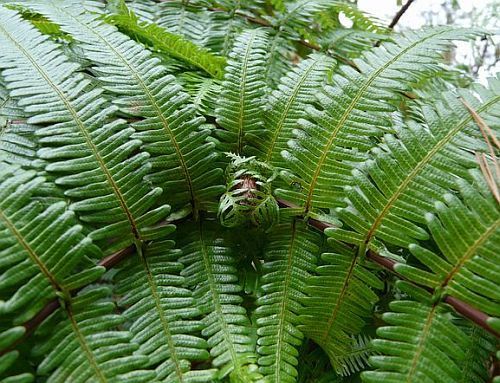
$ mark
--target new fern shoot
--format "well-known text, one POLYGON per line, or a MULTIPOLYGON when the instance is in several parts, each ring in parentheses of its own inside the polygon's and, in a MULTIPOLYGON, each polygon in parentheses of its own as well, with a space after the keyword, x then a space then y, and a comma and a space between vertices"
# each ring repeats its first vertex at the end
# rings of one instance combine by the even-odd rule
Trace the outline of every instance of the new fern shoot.
POLYGON ((0 0, 0 382, 5 383, 253 383, 330 383, 334 382, 397 383, 461 383, 498 382, 498 339, 500 335, 500 200, 499 185, 500 77, 492 77, 482 86, 466 71, 443 61, 458 40, 471 41, 488 36, 490 31, 442 26, 398 33, 358 10, 353 2, 313 0, 184 1, 122 0, 0 0), (354 22, 347 28, 338 20, 341 14, 354 22))

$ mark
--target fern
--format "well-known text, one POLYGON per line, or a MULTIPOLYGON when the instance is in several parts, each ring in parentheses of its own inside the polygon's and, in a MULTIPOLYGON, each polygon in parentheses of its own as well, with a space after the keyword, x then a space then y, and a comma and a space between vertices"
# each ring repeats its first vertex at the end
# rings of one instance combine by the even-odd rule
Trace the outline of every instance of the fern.
POLYGON ((453 40, 468 40, 485 35, 486 31, 441 27, 397 34, 345 1, 283 1, 181 0, 150 2, 143 0, 0 0, 0 382, 207 383, 459 382, 468 383, 495 381, 500 331, 499 249, 499 77, 490 79, 487 86, 476 85, 463 68, 440 62, 453 51, 453 40), (354 20, 351 28, 340 25, 341 13, 354 20))
POLYGON ((23 314, 15 320, 21 322, 29 319, 49 301, 59 294, 68 294, 70 290, 77 288, 98 278, 102 272, 102 268, 90 268, 77 273, 75 267, 80 266, 87 256, 99 257, 101 251, 91 243, 82 233, 82 227, 77 224, 74 213, 67 210, 66 204, 62 201, 45 208, 38 201, 32 201, 32 197, 44 180, 32 171, 23 171, 15 167, 2 164, 0 175, 0 226, 2 241, 0 246, 1 262, 0 290, 9 292, 9 299, 0 302, 0 312, 4 314, 18 312, 23 309, 23 314))
MULTIPOLYGON (((468 169, 478 166, 470 151, 481 149, 484 145, 482 139, 478 140, 479 130, 473 123, 472 117, 454 94, 447 94, 436 107, 424 106, 423 118, 427 121, 428 129, 412 122, 399 130, 396 135, 385 135, 383 144, 374 150, 374 159, 368 162, 364 172, 357 170, 353 171, 356 187, 346 187, 352 205, 339 213, 344 222, 355 228, 358 234, 337 231, 336 237, 350 238, 356 244, 363 243, 370 245, 372 241, 377 248, 382 245, 374 239, 378 238, 393 244, 406 247, 415 240, 424 240, 428 238, 427 232, 421 228, 420 224, 425 223, 425 214, 433 209, 433 200, 438 200, 451 188, 456 189, 456 176, 471 180, 468 169), (390 180, 386 174, 390 168, 391 174, 390 180), (365 204, 363 200, 369 200, 371 204, 365 204), (459 165, 454 161, 460 157, 459 165)), ((494 116, 495 107, 500 100, 497 92, 481 89, 481 103, 471 93, 467 97, 482 116, 494 116)))
POLYGON ((293 382, 297 375, 296 367, 299 362, 297 348, 302 344, 303 333, 298 329, 301 306, 301 300, 307 279, 313 271, 318 250, 316 233, 310 231, 303 223, 293 219, 285 223, 278 225, 270 232, 267 246, 265 250, 262 281, 262 292, 257 302, 258 347, 260 372, 265 375, 270 382, 293 382))
POLYGON ((108 90, 119 97, 113 101, 124 113, 144 119, 131 125, 137 132, 131 136, 142 141, 144 149, 150 153, 152 168, 145 177, 153 183, 161 187, 169 197, 169 203, 175 207, 190 203, 195 212, 201 207, 205 208, 204 203, 212 197, 220 193, 222 186, 217 185, 221 174, 221 169, 207 169, 216 155, 213 149, 214 145, 205 141, 209 132, 199 129, 202 119, 195 115, 195 109, 187 102, 188 97, 175 82, 174 77, 166 75, 166 71, 150 53, 110 26, 102 23, 97 17, 89 14, 81 15, 81 11, 73 7, 64 8, 64 3, 49 3, 36 8, 59 24, 77 40, 82 42, 82 47, 87 57, 96 64, 95 71, 108 90), (166 160, 173 164, 168 169, 164 165, 166 160), (170 114, 175 109, 176 114, 170 114))
POLYGON ((134 336, 132 340, 141 346, 136 352, 149 357, 149 364, 155 367, 157 378, 164 382, 206 382, 214 378, 215 370, 204 370, 190 371, 190 361, 202 361, 208 359, 207 342, 195 334, 203 328, 200 322, 196 318, 200 313, 196 306, 190 290, 183 287, 184 279, 179 275, 183 265, 177 261, 180 251, 172 249, 173 241, 165 240, 149 245, 142 253, 125 263, 114 279, 117 281, 117 293, 121 296, 120 305, 126 308, 123 315, 132 321, 130 330, 134 336))
POLYGON ((435 381, 446 382, 456 382, 460 380, 462 375, 461 367, 466 355, 466 351, 470 345, 467 335, 449 321, 446 308, 436 303, 432 303, 429 295, 408 285, 398 284, 401 288, 419 298, 420 302, 407 300, 394 301, 390 303, 391 312, 384 313, 383 319, 389 326, 377 328, 377 335, 381 338, 372 341, 375 349, 384 355, 371 357, 370 362, 377 370, 362 373, 363 382, 391 382, 412 381, 431 382, 435 381))
MULTIPOLYGON (((132 180, 141 179, 148 173, 150 166, 146 161, 148 157, 146 153, 132 154, 142 143, 138 140, 129 140, 133 130, 125 128, 125 121, 117 120, 107 123, 114 110, 101 95, 102 91, 98 88, 89 89, 90 82, 76 71, 79 66, 65 60, 57 46, 26 23, 13 11, 0 9, 0 39, 5 46, 7 61, 3 61, 5 82, 9 85, 11 96, 27 95, 30 104, 24 110, 32 116, 27 122, 50 125, 39 129, 36 133, 43 148, 37 154, 48 163, 45 170, 58 174, 57 183, 67 189, 65 195, 75 200, 71 207, 79 214, 81 219, 92 224, 97 222, 108 224, 92 232, 91 237, 96 240, 102 240, 104 235, 114 234, 117 240, 110 249, 121 248, 125 244, 161 235, 160 229, 148 233, 146 225, 158 222, 167 212, 166 206, 151 210, 153 204, 162 192, 161 188, 152 188, 132 180), (28 84, 21 74, 27 71, 34 71, 28 84), (76 169, 82 172, 77 178, 71 173, 76 169), (22 35, 8 33, 12 31, 23 31, 22 35), (145 215, 150 209, 152 214, 145 215)), ((25 106, 26 99, 19 101, 19 106, 25 106)))
POLYGON ((423 264, 428 267, 430 271, 424 270, 407 265, 398 265, 394 268, 403 275, 420 284, 438 289, 440 293, 456 297, 494 316, 500 316, 500 290, 497 283, 500 276, 498 267, 499 255, 497 250, 500 245, 500 224, 498 204, 485 192, 481 195, 467 183, 461 181, 461 187, 464 198, 464 202, 449 194, 444 195, 445 203, 437 202, 436 207, 437 216, 430 213, 426 216, 431 234, 440 250, 441 256, 419 245, 410 246, 413 255, 423 264))
POLYGON ((37 374, 41 376, 47 376, 47 381, 52 383, 69 381, 77 383, 89 381, 103 382, 126 382, 135 383, 156 382, 155 373, 144 369, 148 357, 134 354, 139 345, 130 342, 131 333, 114 329, 125 321, 122 316, 113 313, 114 305, 109 299, 110 291, 107 287, 87 288, 74 298, 67 298, 63 309, 52 316, 40 329, 41 334, 51 328, 55 335, 33 350, 34 354, 46 355, 38 367, 37 374))
POLYGON ((209 52, 201 48, 189 41, 169 32, 155 24, 144 22, 140 22, 133 13, 125 9, 123 12, 108 18, 109 21, 128 33, 157 50, 184 61, 192 66, 200 68, 213 77, 221 78, 225 64, 225 58, 214 56, 209 52))
POLYGON ((234 47, 230 54, 225 74, 225 80, 222 84, 222 91, 217 102, 220 106, 215 109, 218 124, 227 131, 220 132, 221 140, 237 144, 233 147, 224 148, 228 151, 242 154, 246 143, 245 136, 247 131, 262 130, 262 111, 264 106, 265 82, 264 74, 266 67, 266 33, 256 29, 251 31, 246 31, 236 38, 234 47))
POLYGON ((300 328, 306 336, 314 341, 323 348, 328 355, 334 368, 339 374, 344 375, 356 362, 351 361, 349 356, 353 351, 353 335, 358 335, 365 325, 366 319, 370 316, 378 297, 374 290, 383 288, 381 281, 363 264, 367 261, 362 259, 350 248, 331 242, 336 253, 325 253, 321 256, 323 263, 316 268, 317 274, 310 278, 305 289, 307 296, 304 300, 304 306, 302 311, 300 328))
POLYGON ((256 360, 254 337, 245 309, 241 307, 242 297, 240 296, 241 288, 238 284, 236 264, 236 259, 231 248, 225 242, 223 237, 208 224, 192 225, 181 243, 183 254, 179 261, 185 265, 185 269, 180 274, 186 278, 187 285, 191 287, 198 306, 204 317, 202 334, 207 338, 213 365, 221 369, 219 373, 220 379, 230 373, 231 379, 237 382, 250 382, 259 379, 259 375, 252 366, 256 360))
POLYGON ((433 70, 433 64, 437 62, 439 56, 438 52, 449 46, 451 40, 469 37, 471 32, 465 31, 461 34, 458 30, 443 27, 409 34, 400 38, 393 43, 386 42, 383 46, 365 54, 363 60, 359 59, 361 74, 350 67, 343 67, 342 72, 334 76, 336 87, 330 86, 325 88, 325 92, 318 96, 321 108, 308 107, 309 120, 301 120, 301 129, 288 150, 283 146, 275 148, 283 153, 284 159, 297 176, 300 189, 296 191, 291 190, 281 191, 279 195, 286 199, 300 204, 307 212, 316 207, 330 207, 340 203, 343 194, 339 186, 349 184, 352 164, 366 159, 365 152, 374 145, 370 142, 392 128, 388 115, 394 108, 389 101, 399 98, 397 91, 404 91, 408 83, 418 80, 422 73, 433 70), (403 72, 405 76, 405 81, 398 81, 403 72))
POLYGON ((317 87, 321 86, 325 81, 328 69, 333 63, 329 58, 320 54, 315 54, 300 63, 300 64, 281 79, 277 90, 273 91, 269 98, 269 112, 266 116, 264 124, 265 129, 258 129, 250 130, 248 134, 249 140, 256 149, 249 150, 251 154, 256 154, 262 161, 274 165, 278 164, 281 157, 277 148, 287 142, 293 135, 293 129, 295 129, 297 121, 304 116, 303 103, 311 96, 311 92, 317 87), (268 136, 266 139, 261 139, 264 134, 268 136))

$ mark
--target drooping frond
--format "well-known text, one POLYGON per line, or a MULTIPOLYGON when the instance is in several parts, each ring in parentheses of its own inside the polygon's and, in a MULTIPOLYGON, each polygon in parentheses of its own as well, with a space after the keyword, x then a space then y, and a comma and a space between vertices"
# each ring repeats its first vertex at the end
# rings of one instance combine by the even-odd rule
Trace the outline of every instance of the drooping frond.
POLYGON ((461 189, 464 199, 464 203, 456 196, 449 194, 444 195, 444 202, 436 202, 436 214, 427 213, 426 218, 431 234, 442 255, 418 245, 411 245, 410 250, 420 263, 426 266, 427 270, 408 265, 398 264, 394 268, 409 279, 422 285, 437 289, 444 294, 458 298, 481 310, 494 316, 500 316, 500 265, 500 207, 488 190, 478 190, 479 181, 473 186, 461 180, 461 189))
POLYGON ((374 305, 377 301, 378 297, 374 290, 383 288, 383 284, 372 271, 365 266, 366 260, 357 255, 357 251, 333 241, 328 241, 335 250, 335 253, 322 253, 322 262, 316 269, 316 274, 309 278, 304 291, 307 296, 303 301, 299 328, 303 331, 304 335, 322 347, 329 357, 332 365, 338 374, 344 375, 352 369, 349 356, 353 351, 355 345, 353 336, 357 336, 365 325, 366 318, 371 316, 374 305))
POLYGON ((407 300, 399 300, 391 302, 389 306, 391 311, 383 314, 382 318, 388 326, 377 328, 377 334, 379 338, 372 341, 375 349, 382 354, 370 357, 370 363, 376 370, 362 373, 363 382, 370 383, 390 383, 413 382, 431 383, 435 382, 452 383, 459 382, 462 377, 462 368, 470 342, 468 336, 457 326, 450 321, 450 314, 443 305, 433 304, 429 301, 420 302, 407 300))
POLYGON ((54 314, 40 327, 39 332, 49 334, 49 338, 42 337, 42 342, 32 351, 36 356, 43 357, 43 361, 38 365, 37 376, 47 377, 47 383, 88 383, 92 382, 105 383, 117 382, 124 383, 151 383, 158 382, 154 371, 144 370, 148 362, 148 357, 134 353, 139 346, 131 341, 132 336, 128 331, 116 329, 124 323, 124 317, 114 313, 115 305, 110 299, 111 291, 106 287, 85 288, 76 298, 68 298, 63 307, 54 314))
POLYGON ((266 91, 265 72, 267 64, 267 35, 264 30, 254 29, 245 31, 236 38, 233 48, 230 53, 223 82, 215 111, 217 122, 225 131, 220 132, 221 140, 229 144, 224 145, 224 150, 243 155, 244 147, 247 143, 245 136, 250 131, 262 131, 266 91))
POLYGON ((366 53, 362 59, 356 61, 361 73, 348 66, 342 67, 333 79, 334 86, 327 86, 318 96, 319 107, 308 107, 309 120, 301 120, 301 128, 287 150, 285 146, 278 146, 274 152, 283 151, 284 160, 297 176, 300 187, 296 190, 281 191, 280 195, 285 199, 300 204, 307 212, 314 208, 331 207, 341 203, 343 195, 341 187, 349 183, 353 162, 359 162, 366 158, 364 153, 373 147, 375 139, 393 127, 388 113, 394 110, 391 102, 398 99, 400 92, 406 90, 409 85, 425 73, 435 70, 440 57, 440 52, 449 47, 452 40, 470 37, 472 32, 443 27, 418 31, 413 31, 366 53))
POLYGON ((261 373, 266 376, 267 382, 278 383, 284 383, 295 382, 297 375, 297 366, 299 362, 298 349, 303 339, 303 334, 298 328, 302 302, 307 281, 314 269, 317 257, 319 236, 306 226, 304 222, 292 218, 272 229, 269 235, 264 253, 263 275, 261 281, 261 295, 258 299, 256 312, 258 331, 257 350, 260 356, 258 361, 261 373))
POLYGON ((161 227, 150 230, 150 226, 156 223, 168 213, 168 206, 151 209, 162 192, 161 188, 153 188, 142 179, 150 170, 147 153, 136 153, 142 142, 130 138, 134 130, 126 125, 124 120, 116 119, 108 122, 115 110, 102 96, 102 90, 93 84, 78 71, 79 65, 66 60, 58 46, 21 19, 17 13, 0 7, 0 40, 3 50, 0 66, 11 96, 20 98, 19 104, 30 117, 27 123, 44 124, 35 131, 42 148, 38 152, 39 157, 47 161, 46 171, 58 175, 56 183, 66 189, 65 195, 72 199, 71 209, 79 214, 80 219, 88 223, 93 230, 90 237, 96 240, 116 240, 110 247, 110 251, 114 248, 121 248, 133 242, 161 236, 161 227))
POLYGON ((225 63, 225 58, 214 55, 205 49, 178 35, 169 32, 163 28, 155 24, 144 21, 140 21, 134 14, 128 10, 124 10, 118 14, 113 15, 107 18, 108 21, 116 25, 123 31, 149 46, 154 50, 171 56, 197 68, 201 69, 213 77, 217 78, 221 78, 223 74, 225 63))
POLYGON ((93 69, 107 89, 114 95, 114 103, 125 113, 142 119, 130 125, 138 132, 130 136, 143 142, 142 148, 151 154, 152 168, 146 178, 164 190, 163 199, 175 208, 190 203, 194 210, 207 207, 205 203, 221 193, 224 188, 220 185, 222 170, 212 166, 216 156, 213 143, 206 142, 209 131, 200 128, 204 119, 197 116, 188 96, 167 72, 158 59, 140 45, 118 31, 113 27, 103 23, 99 16, 87 13, 83 14, 81 10, 73 5, 65 7, 66 2, 50 1, 36 7, 39 11, 60 25, 80 43, 86 57, 94 63, 93 69))
MULTIPOLYGON (((425 224, 425 213, 434 210, 433 202, 440 199, 451 189, 456 189, 456 178, 471 178, 467 170, 478 166, 472 152, 485 146, 479 130, 470 114, 454 93, 448 93, 434 107, 424 106, 423 119, 427 121, 428 128, 411 121, 397 131, 396 135, 385 135, 382 144, 373 151, 374 159, 369 161, 363 171, 357 169, 353 173, 353 186, 346 187, 346 193, 351 202, 350 206, 340 211, 340 218, 351 227, 355 229, 357 233, 341 230, 336 231, 336 237, 357 244, 369 244, 373 241, 375 247, 383 246, 376 239, 400 246, 406 247, 416 240, 425 240, 429 236, 420 224, 425 224)), ((498 118, 496 110, 500 104, 500 87, 492 81, 492 90, 479 89, 481 100, 469 93, 467 99, 483 117, 493 120, 498 118)))
POLYGON ((253 367, 256 360, 254 334, 245 309, 241 304, 243 300, 240 294, 242 289, 238 282, 237 258, 232 249, 225 243, 224 235, 214 230, 209 223, 184 226, 186 230, 180 238, 179 244, 182 245, 182 257, 178 260, 186 266, 180 274, 186 278, 187 285, 193 289, 193 294, 199 309, 203 316, 202 322, 203 328, 201 333, 207 339, 213 366, 220 369, 219 376, 221 378, 229 374, 235 382, 250 382, 259 380, 260 376, 253 367))
POLYGON ((315 90, 325 82, 328 70, 333 66, 333 61, 323 54, 313 54, 307 59, 303 61, 281 79, 277 89, 270 94, 268 107, 265 114, 265 131, 258 129, 249 131, 248 136, 249 145, 254 147, 249 149, 250 154, 257 156, 260 160, 272 165, 280 164, 281 157, 277 148, 285 145, 288 140, 293 137, 293 131, 296 127, 299 119, 305 116, 304 105, 314 94, 315 90))
POLYGON ((16 321, 22 322, 29 319, 50 300, 56 297, 58 292, 65 292, 89 283, 98 278, 104 272, 102 267, 89 268, 78 273, 75 267, 82 264, 86 257, 99 258, 100 250, 92 244, 90 240, 82 234, 82 226, 77 224, 74 213, 68 210, 65 202, 54 203, 45 209, 38 201, 33 201, 32 196, 44 181, 42 177, 38 177, 34 171, 24 171, 0 162, 0 290, 3 296, 7 295, 8 299, 0 302, 0 314, 18 313, 16 321))
POLYGON ((124 263, 114 279, 117 283, 116 293, 122 297, 118 303, 126 309, 122 315, 133 322, 128 330, 133 334, 132 341, 140 345, 136 353, 150 357, 148 366, 156 368, 157 378, 163 382, 209 382, 215 378, 215 370, 204 370, 190 371, 191 361, 202 361, 208 359, 207 342, 195 334, 203 328, 197 318, 200 314, 190 291, 183 286, 185 281, 180 272, 183 267, 177 260, 180 255, 180 251, 172 248, 175 242, 168 240, 154 242, 143 249, 142 253, 124 263))

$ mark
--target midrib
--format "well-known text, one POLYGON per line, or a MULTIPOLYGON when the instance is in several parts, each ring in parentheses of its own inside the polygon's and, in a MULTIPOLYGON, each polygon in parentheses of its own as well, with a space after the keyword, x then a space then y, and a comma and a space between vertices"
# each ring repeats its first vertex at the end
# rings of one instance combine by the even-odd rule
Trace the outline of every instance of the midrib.
POLYGON ((413 375, 415 374, 417 365, 424 348, 426 341, 430 331, 431 326, 437 306, 433 305, 426 319, 423 330, 418 343, 416 351, 413 357, 410 369, 407 374, 406 383, 410 383, 414 382, 413 379, 413 375))
POLYGON ((299 79, 294 88, 292 94, 288 99, 283 112, 280 117, 280 118, 275 130, 274 129, 271 144, 267 151, 265 162, 268 163, 271 161, 278 136, 279 136, 284 126, 284 123, 291 107, 295 100, 304 82, 310 73, 318 62, 318 60, 314 60, 311 64, 302 75, 299 79))
POLYGON ((285 277, 283 289, 283 294, 280 306, 280 309, 278 317, 278 329, 276 351, 275 376, 275 383, 281 383, 281 365, 284 330, 286 315, 288 291, 290 287, 294 250, 296 235, 296 222, 294 219, 291 227, 292 233, 287 259, 287 266, 285 272, 285 277))
POLYGON ((200 244, 202 255, 202 261, 207 276, 207 280, 209 284, 210 292, 213 298, 213 304, 222 329, 224 340, 226 344, 234 366, 234 370, 239 371, 241 367, 236 351, 233 346, 228 326, 224 318, 224 314, 222 310, 222 306, 220 300, 219 293, 215 287, 216 283, 213 274, 211 266, 212 262, 209 258, 209 256, 203 235, 203 228, 200 220, 199 230, 200 234, 200 244))
POLYGON ((157 285, 152 275, 146 256, 142 252, 142 248, 139 255, 145 272, 150 290, 161 325, 166 338, 168 347, 170 351, 170 355, 171 359, 174 363, 175 367, 175 371, 180 383, 184 382, 182 370, 180 366, 180 362, 170 329, 169 324, 162 307, 161 308, 160 298, 157 289, 157 285))
POLYGON ((92 141, 90 136, 86 130, 84 125, 73 107, 64 94, 51 80, 49 76, 44 69, 40 67, 29 53, 15 40, 11 36, 1 25, 0 27, 2 32, 21 52, 30 62, 47 83, 59 97, 63 103, 82 134, 88 147, 90 148, 98 164, 105 176, 114 193, 117 198, 122 209, 126 215, 135 238, 140 240, 140 237, 134 218, 129 210, 124 198, 106 166, 96 147, 92 141))
POLYGON ((356 254, 353 258, 349 267, 349 269, 345 276, 340 294, 339 295, 334 308, 325 328, 321 337, 320 343, 327 345, 328 336, 337 317, 341 307, 344 301, 344 298, 347 293, 348 289, 353 273, 358 262, 358 255, 356 254))
POLYGON ((465 264, 476 252, 490 237, 496 230, 500 224, 500 219, 497 219, 492 225, 488 227, 484 233, 471 245, 463 255, 459 261, 448 274, 445 278, 440 287, 446 287, 449 283, 465 264))
POLYGON ((239 100, 239 104, 238 129, 238 135, 237 144, 238 154, 241 154, 242 150, 243 140, 243 127, 244 129, 243 119, 245 103, 245 98, 246 82, 248 63, 250 52, 251 47, 255 38, 255 31, 251 34, 251 38, 248 43, 245 53, 243 62, 242 75, 242 82, 240 95, 239 100))
POLYGON ((400 53, 396 55, 382 66, 372 73, 361 87, 345 110, 338 123, 324 147, 311 181, 305 203, 304 210, 307 213, 311 208, 313 192, 314 192, 318 178, 328 155, 329 151, 335 140, 338 133, 344 126, 351 113, 365 92, 382 72, 397 61, 409 51, 415 47, 421 44, 429 39, 444 33, 447 30, 443 30, 425 37, 422 39, 415 42, 404 49, 400 53))
POLYGON ((46 277, 50 282, 53 287, 55 291, 63 291, 63 288, 56 279, 56 278, 50 271, 44 263, 37 254, 26 241, 24 237, 17 229, 8 217, 0 210, 0 218, 15 237, 27 253, 32 262, 36 264, 40 270, 46 277))

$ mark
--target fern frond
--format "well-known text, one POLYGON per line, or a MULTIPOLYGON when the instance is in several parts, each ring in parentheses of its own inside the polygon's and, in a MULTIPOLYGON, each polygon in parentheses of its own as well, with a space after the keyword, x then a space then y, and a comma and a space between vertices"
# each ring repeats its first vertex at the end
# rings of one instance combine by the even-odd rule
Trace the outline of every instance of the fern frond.
POLYGON ((282 383, 294 382, 298 374, 296 368, 299 362, 298 349, 302 342, 304 336, 298 327, 300 323, 299 317, 307 281, 314 268, 318 251, 319 235, 308 228, 305 223, 292 218, 285 223, 275 226, 270 232, 264 255, 263 273, 261 281, 261 295, 258 299, 255 313, 257 317, 258 351, 260 356, 258 361, 261 373, 266 376, 267 382, 282 383))
POLYGON ((436 70, 436 64, 439 60, 441 51, 448 48, 452 40, 470 38, 474 33, 454 28, 441 27, 422 31, 414 31, 396 39, 392 42, 386 42, 380 47, 366 53, 363 58, 355 61, 362 73, 350 67, 342 67, 333 79, 335 86, 327 86, 318 97, 320 107, 308 107, 309 120, 300 120, 301 129, 296 133, 296 138, 287 150, 284 146, 276 147, 275 153, 281 151, 288 166, 298 176, 299 190, 281 191, 280 196, 303 207, 306 212, 314 208, 331 207, 341 203, 343 195, 341 187, 349 184, 353 163, 359 162, 366 158, 365 153, 374 146, 374 141, 383 134, 384 130, 391 130, 392 124, 388 114, 395 109, 390 103, 399 98, 399 92, 407 90, 409 84, 416 81, 424 74, 436 70))
POLYGON ((365 264, 366 260, 360 257, 355 250, 334 241, 328 240, 336 253, 325 253, 321 255, 322 263, 316 269, 316 275, 309 278, 304 291, 307 296, 303 301, 303 307, 300 318, 301 325, 299 327, 306 336, 322 347, 329 357, 332 365, 338 374, 344 375, 354 368, 358 364, 357 360, 349 357, 354 351, 353 336, 357 336, 365 325, 366 318, 370 316, 373 310, 374 304, 378 301, 378 297, 374 290, 383 288, 383 284, 365 264))
POLYGON ((323 54, 313 54, 307 59, 302 61, 281 79, 277 89, 272 92, 269 98, 269 106, 265 116, 265 132, 260 129, 249 130, 248 135, 249 145, 253 147, 248 149, 250 153, 262 161, 275 166, 280 163, 281 156, 277 148, 286 145, 287 141, 293 137, 293 131, 296 127, 299 119, 305 116, 304 105, 314 94, 318 87, 325 83, 328 71, 333 67, 333 61, 323 54))
POLYGON ((436 214, 427 213, 426 217, 429 229, 442 255, 418 245, 411 245, 410 250, 420 263, 426 266, 427 270, 408 265, 398 264, 394 268, 409 279, 423 285, 437 289, 444 294, 456 297, 485 312, 495 316, 500 316, 500 287, 497 283, 500 279, 500 254, 498 250, 500 246, 500 207, 488 190, 479 190, 464 181, 460 181, 464 203, 457 197, 450 194, 444 196, 444 202, 436 202, 436 214))
MULTIPOLYGON (((407 125, 399 129, 396 135, 385 135, 382 145, 373 150, 374 158, 367 163, 364 171, 354 170, 353 185, 345 189, 351 205, 339 211, 339 216, 346 224, 355 229, 357 233, 341 229, 333 234, 337 239, 341 238, 356 244, 364 244, 378 248, 383 247, 378 240, 405 247, 416 240, 426 240, 429 234, 420 226, 425 223, 425 213, 434 210, 433 202, 441 199, 450 190, 456 189, 456 178, 472 179, 467 170, 478 167, 472 152, 485 146, 479 130, 473 122, 472 117, 454 93, 447 93, 435 106, 424 106, 423 117, 427 122, 428 127, 409 121, 407 125)), ((472 103, 481 116, 494 118, 500 99, 500 88, 491 90, 481 89, 480 100, 473 94, 468 94, 467 99, 472 103)))
POLYGON ((130 125, 138 132, 130 136, 143 142, 142 148, 151 154, 152 168, 145 178, 164 190, 164 199, 175 208, 189 203, 196 212, 200 208, 207 208, 206 203, 223 192, 223 187, 220 183, 222 170, 212 166, 214 160, 217 155, 214 149, 215 145, 206 141, 209 131, 201 129, 202 118, 196 115, 193 105, 188 102, 189 97, 167 72, 157 59, 140 45, 101 21, 98 15, 84 13, 73 6, 65 7, 65 3, 52 1, 37 6, 37 10, 59 24, 79 42, 86 56, 94 63, 94 70, 103 84, 115 97, 114 102, 123 112, 143 119, 130 125))
POLYGON ((66 60, 56 44, 50 41, 26 22, 22 20, 16 12, 0 7, 0 41, 4 49, 0 66, 11 96, 21 98, 19 103, 30 116, 28 123, 47 125, 36 130, 41 147, 37 156, 47 161, 46 171, 58 175, 56 183, 66 189, 65 195, 72 199, 71 209, 77 212, 81 220, 88 223, 92 230, 91 238, 97 241, 115 239, 109 250, 120 249, 134 242, 162 236, 162 227, 149 228, 168 214, 168 206, 151 209, 162 192, 161 188, 152 188, 141 180, 150 170, 147 153, 136 153, 142 141, 130 139, 134 130, 126 125, 125 121, 119 119, 108 122, 115 110, 102 96, 102 90, 93 86, 78 70, 79 66, 66 60))
POLYGON ((183 254, 179 260, 185 267, 180 274, 186 278, 187 285, 193 289, 193 294, 199 309, 203 316, 202 322, 203 328, 201 332, 207 339, 213 366, 220 369, 219 376, 221 378, 229 374, 237 382, 251 382, 260 379, 259 374, 251 368, 256 360, 254 336, 245 308, 241 304, 243 300, 240 294, 242 289, 238 282, 237 259, 231 248, 225 243, 224 235, 211 228, 210 222, 183 226, 186 232, 181 234, 179 242, 183 254))
POLYGON ((419 382, 436 382, 451 383, 460 381, 462 374, 461 368, 466 356, 466 352, 470 346, 470 340, 464 332, 450 320, 450 314, 444 305, 432 302, 429 294, 405 282, 397 284, 403 291, 417 297, 420 301, 403 300, 393 301, 388 305, 391 311, 383 314, 382 318, 388 325, 377 329, 377 334, 379 338, 372 341, 374 347, 381 355, 370 357, 370 363, 376 370, 362 373, 363 382, 371 383, 419 382))
POLYGON ((7 293, 8 299, 0 302, 0 313, 18 313, 16 321, 22 322, 29 319, 50 300, 56 297, 57 292, 66 292, 91 282, 99 277, 104 271, 102 267, 89 268, 78 273, 75 267, 83 264, 86 257, 99 258, 101 253, 82 232, 82 226, 77 224, 74 212, 68 210, 64 202, 55 203, 46 208, 39 202, 33 200, 32 196, 44 181, 42 177, 38 177, 34 171, 24 171, 18 168, 0 162, 0 291, 7 293))
POLYGON ((267 35, 264 30, 254 29, 245 31, 236 38, 233 49, 231 50, 220 94, 217 102, 218 106, 215 110, 217 122, 225 131, 220 133, 221 139, 231 145, 224 145, 224 149, 242 155, 246 141, 245 136, 248 131, 261 131, 263 123, 263 113, 265 102, 264 97, 266 93, 265 72, 267 61, 267 35))
POLYGON ((350 350, 339 358, 340 363, 343 367, 339 374, 342 376, 346 376, 354 374, 366 368, 368 364, 368 358, 374 353, 370 338, 364 335, 360 335, 357 337, 353 337, 351 346, 350 350))
POLYGON ((114 313, 115 305, 110 301, 111 290, 106 287, 85 288, 76 298, 66 297, 63 307, 54 314, 40 327, 38 332, 42 334, 48 332, 51 336, 34 348, 33 353, 38 356, 43 357, 43 361, 38 365, 37 375, 41 377, 47 377, 47 383, 80 383, 91 382, 108 383, 112 382, 147 383, 158 382, 155 372, 144 369, 148 361, 147 357, 134 353, 139 346, 131 341, 132 335, 127 331, 116 329, 123 324, 125 318, 114 313))
POLYGON ((126 11, 118 14, 110 16, 106 19, 123 31, 149 46, 155 50, 181 60, 197 68, 200 68, 211 76, 217 78, 222 78, 224 72, 225 58, 214 55, 205 49, 182 37, 166 31, 166 30, 158 25, 139 20, 131 11, 126 11))
POLYGON ((174 241, 164 240, 149 244, 138 257, 133 257, 123 264, 114 279, 117 285, 116 293, 121 297, 119 304, 127 309, 122 313, 132 323, 128 330, 133 334, 132 341, 140 345, 136 353, 150 357, 148 365, 154 367, 157 374, 157 378, 163 382, 208 382, 215 378, 215 370, 202 370, 190 371, 191 361, 202 361, 208 359, 207 342, 195 334, 203 328, 197 318, 200 314, 196 306, 190 290, 183 287, 185 280, 179 275, 183 265, 177 261, 181 251, 173 249, 174 241))

